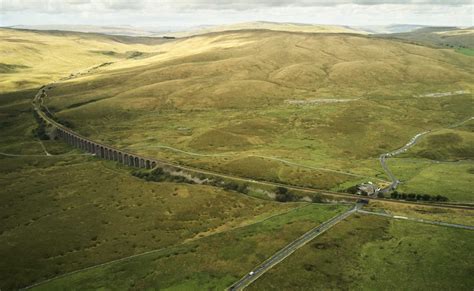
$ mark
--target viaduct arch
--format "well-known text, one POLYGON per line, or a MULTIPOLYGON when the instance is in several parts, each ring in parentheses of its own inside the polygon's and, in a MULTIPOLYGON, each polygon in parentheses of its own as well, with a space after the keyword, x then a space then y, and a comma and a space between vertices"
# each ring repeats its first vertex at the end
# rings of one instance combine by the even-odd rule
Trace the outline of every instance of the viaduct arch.
POLYGON ((54 135, 68 144, 83 151, 93 154, 98 158, 115 161, 127 166, 138 168, 142 168, 151 169, 156 167, 158 163, 156 160, 135 154, 109 146, 82 136, 79 134, 49 118, 40 108, 41 99, 45 91, 43 87, 35 97, 33 104, 34 105, 34 109, 40 118, 53 129, 54 135))

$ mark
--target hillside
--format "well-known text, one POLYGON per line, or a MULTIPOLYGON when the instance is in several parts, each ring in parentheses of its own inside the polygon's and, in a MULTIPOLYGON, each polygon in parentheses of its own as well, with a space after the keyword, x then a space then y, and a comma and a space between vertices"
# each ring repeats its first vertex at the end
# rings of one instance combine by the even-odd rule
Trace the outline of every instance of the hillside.
POLYGON ((261 21, 257 21, 253 22, 249 22, 225 25, 209 26, 193 29, 192 28, 185 31, 172 33, 168 34, 177 37, 186 37, 211 33, 228 31, 249 30, 265 30, 280 31, 293 32, 316 33, 348 33, 365 34, 368 32, 354 28, 344 26, 330 25, 318 25, 294 23, 273 22, 261 21))
POLYGON ((307 290, 316 287, 324 289, 448 289, 463 290, 472 287, 473 238, 471 228, 474 221, 473 205, 474 145, 474 59, 448 48, 429 47, 397 39, 350 33, 314 33, 262 30, 243 30, 216 32, 177 39, 114 36, 91 33, 0 29, 0 189, 0 290, 151 290, 225 290, 244 276, 259 279, 245 289, 307 290), (399 179, 398 195, 380 193, 368 203, 348 193, 362 182, 384 187, 399 179), (65 137, 63 126, 90 140, 92 144, 65 137), (257 271, 270 262, 279 261, 285 253, 290 255, 259 278, 257 271), (140 156, 157 162, 155 169, 138 168, 140 156), (396 179, 383 170, 382 156, 396 179), (122 163, 136 155, 134 166, 122 163), (308 244, 288 254, 303 240, 308 244), (363 209, 377 213, 355 212, 364 204, 363 209))
POLYGON ((472 87, 473 60, 446 50, 439 50, 387 40, 340 34, 317 34, 313 35, 279 32, 257 31, 216 33, 185 39, 156 47, 156 55, 144 59, 117 63, 104 68, 103 72, 85 80, 87 84, 78 81, 64 84, 63 88, 81 86, 80 94, 75 90, 74 98, 85 98, 100 87, 101 98, 113 97, 117 101, 114 105, 109 101, 110 106, 119 106, 124 102, 136 109, 157 109, 170 107, 182 109, 201 108, 244 108, 271 105, 281 105, 290 100, 310 100, 314 98, 354 98, 409 97, 441 91, 464 90, 469 91, 472 87), (120 86, 111 87, 107 84, 119 82, 120 86))
POLYGON ((67 120, 82 134, 147 155, 165 158, 200 167, 257 178, 295 183, 329 189, 342 188, 361 179, 385 178, 376 159, 380 154, 402 146, 415 134, 427 129, 444 127, 470 116, 471 111, 465 104, 472 102, 473 78, 473 59, 449 50, 441 50, 390 40, 346 34, 314 34, 262 31, 253 31, 215 33, 183 39, 153 47, 155 54, 146 58, 120 61, 102 68, 93 74, 57 84, 50 92, 46 103, 59 117, 67 120))
MULTIPOLYGON (((61 31, 73 32, 94 33, 98 33, 110 35, 132 36, 137 37, 157 36, 157 35, 161 34, 159 29, 154 29, 138 28, 131 26, 105 26, 83 25, 17 25, 10 27, 16 29, 30 30, 61 31)), ((162 29, 161 31, 167 31, 167 29, 162 29)))
POLYGON ((159 38, 136 38, 74 32, 54 31, 35 31, 8 29, 0 29, 0 80, 0 89, 4 92, 19 90, 23 90, 40 86, 45 83, 58 80, 58 79, 81 70, 94 67, 102 64, 107 65, 124 58, 129 58, 148 53, 153 49, 148 45, 151 43, 156 44, 166 41, 159 38))
POLYGON ((474 30, 472 27, 463 29, 455 27, 426 27, 403 33, 396 33, 385 35, 383 35, 384 37, 401 39, 416 43, 437 47, 460 48, 474 49, 474 30))
POLYGON ((390 25, 374 25, 360 26, 356 26, 353 28, 365 31, 369 33, 383 34, 396 33, 404 33, 409 32, 426 26, 421 25, 411 24, 410 24, 394 24, 390 25))

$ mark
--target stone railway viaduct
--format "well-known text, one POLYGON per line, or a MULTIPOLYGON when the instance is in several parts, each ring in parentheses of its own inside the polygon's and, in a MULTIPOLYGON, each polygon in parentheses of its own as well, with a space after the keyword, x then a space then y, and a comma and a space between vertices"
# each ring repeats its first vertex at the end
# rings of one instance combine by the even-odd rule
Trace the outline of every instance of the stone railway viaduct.
POLYGON ((46 115, 41 109, 42 99, 45 95, 45 89, 43 86, 35 97, 33 103, 34 109, 39 117, 49 126, 53 134, 72 146, 84 151, 92 154, 99 158, 115 161, 130 167, 143 168, 150 169, 155 168, 158 164, 156 160, 148 158, 121 150, 115 148, 92 140, 83 136, 60 124, 46 115))

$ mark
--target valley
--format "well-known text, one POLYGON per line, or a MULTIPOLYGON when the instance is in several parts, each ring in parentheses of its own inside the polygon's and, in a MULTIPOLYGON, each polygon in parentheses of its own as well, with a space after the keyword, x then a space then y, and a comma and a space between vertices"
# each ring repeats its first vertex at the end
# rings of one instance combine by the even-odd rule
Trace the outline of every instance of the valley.
POLYGON ((13 290, 23 288, 44 290, 95 289, 163 289, 184 290, 229 288, 252 270, 312 229, 316 230, 352 208, 355 201, 366 210, 384 214, 351 213, 318 237, 312 237, 246 287, 250 290, 305 289, 314 284, 324 289, 442 288, 468 290, 473 283, 469 275, 472 265, 473 169, 474 121, 472 117, 474 59, 451 48, 437 48, 346 30, 332 30, 322 33, 285 24, 286 29, 262 27, 247 29, 246 25, 176 38, 125 37, 86 33, 1 29, 0 117, 1 222, 0 227, 0 289, 13 290), (54 127, 70 130, 84 138, 157 162, 156 167, 125 163, 80 146, 67 145, 55 132, 54 127), (347 189, 368 181, 386 186, 395 181, 400 194, 444 196, 448 201, 395 200, 389 191, 370 197, 351 194, 347 189), (416 219, 466 225, 468 229, 417 223, 416 219), (380 156, 389 157, 385 162, 394 176, 389 175, 380 164, 380 156), (44 97, 33 102, 34 96, 46 87, 44 97), (412 285, 396 285, 408 276, 412 285), (404 221, 393 216, 407 216, 414 221, 404 221))

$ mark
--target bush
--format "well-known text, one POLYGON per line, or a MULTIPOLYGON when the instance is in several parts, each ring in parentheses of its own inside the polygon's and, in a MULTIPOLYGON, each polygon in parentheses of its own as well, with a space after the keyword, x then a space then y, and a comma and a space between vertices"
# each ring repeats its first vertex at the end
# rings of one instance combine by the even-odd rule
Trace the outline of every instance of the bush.
POLYGON ((320 195, 316 195, 311 198, 311 199, 313 203, 322 203, 323 201, 322 197, 320 195))
POLYGON ((405 193, 400 193, 396 191, 393 191, 390 195, 391 200, 392 199, 399 199, 411 201, 430 201, 445 202, 449 200, 447 197, 439 195, 435 196, 433 196, 426 194, 405 193))
POLYGON ((275 196, 276 201, 282 202, 286 202, 297 201, 298 199, 298 197, 296 196, 287 189, 288 188, 282 187, 277 187, 275 190, 276 198, 275 196))
MULTIPOLYGON (((147 181, 161 182, 166 181, 172 182, 181 183, 195 184, 195 182, 186 178, 187 177, 181 176, 171 175, 162 168, 158 167, 150 172, 145 171, 141 170, 136 170, 132 171, 132 175, 147 181)), ((247 184, 243 184, 230 181, 226 182, 218 179, 211 180, 207 180, 204 184, 222 188, 229 191, 234 191, 245 194, 248 194, 249 188, 247 184)), ((204 180, 206 177, 200 173, 199 179, 204 180)))
POLYGON ((38 122, 38 126, 37 128, 33 130, 33 134, 39 138, 41 140, 49 140, 50 138, 48 134, 46 132, 46 125, 42 118, 40 118, 40 117, 36 111, 34 111, 34 116, 37 122, 38 122))
POLYGON ((353 185, 355 186, 352 186, 346 189, 346 192, 349 193, 353 194, 357 194, 358 189, 357 185, 353 185))

